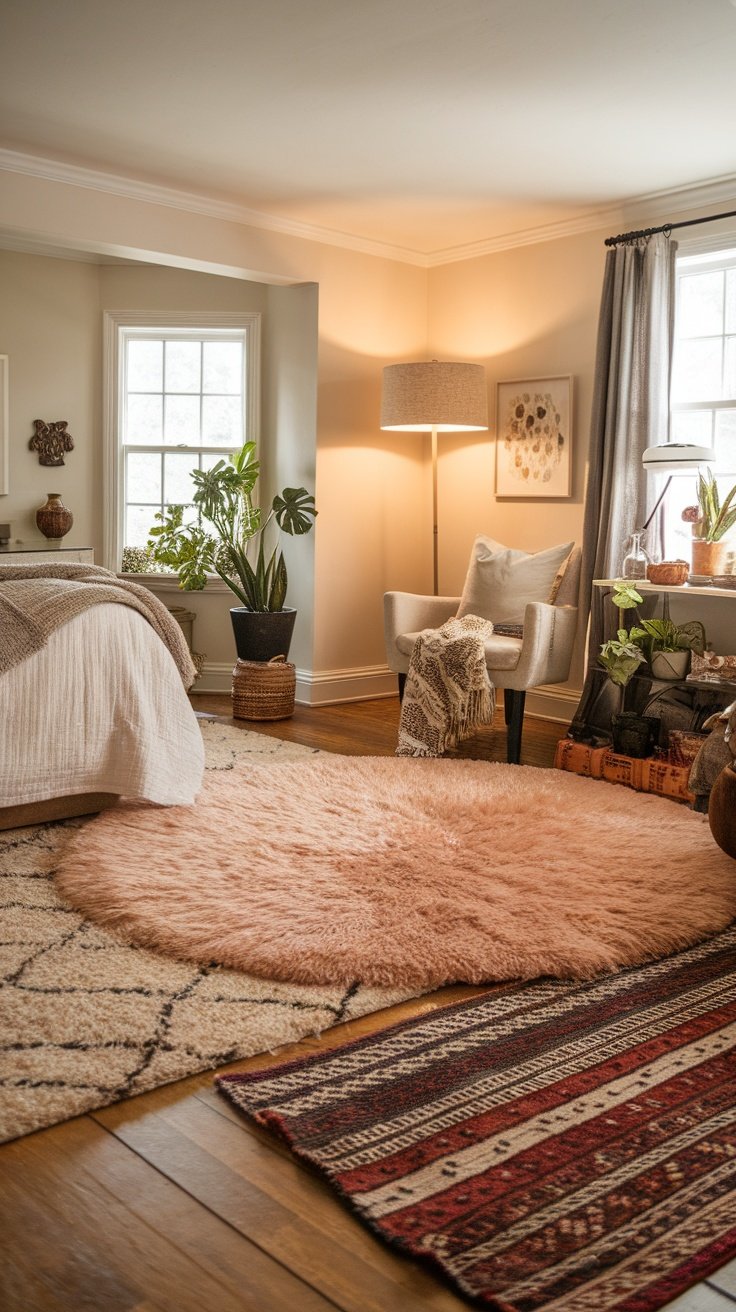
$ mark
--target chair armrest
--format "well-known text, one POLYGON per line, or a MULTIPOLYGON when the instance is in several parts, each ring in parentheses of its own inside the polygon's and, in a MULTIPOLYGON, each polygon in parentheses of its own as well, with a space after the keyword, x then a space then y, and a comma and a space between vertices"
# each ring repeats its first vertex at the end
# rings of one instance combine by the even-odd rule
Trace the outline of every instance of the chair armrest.
POLYGON ((560 607, 543 603, 528 603, 525 608, 524 633, 520 658, 516 668, 499 678, 499 686, 520 690, 536 687, 543 684, 564 682, 568 678, 577 626, 578 612, 576 607, 560 607))
POLYGON ((456 614, 460 601, 460 597, 448 597, 426 596, 401 592, 387 592, 384 596, 384 625, 387 662, 390 669, 396 672, 405 672, 408 668, 408 657, 399 651, 395 644, 399 634, 416 632, 428 628, 437 628, 456 614))

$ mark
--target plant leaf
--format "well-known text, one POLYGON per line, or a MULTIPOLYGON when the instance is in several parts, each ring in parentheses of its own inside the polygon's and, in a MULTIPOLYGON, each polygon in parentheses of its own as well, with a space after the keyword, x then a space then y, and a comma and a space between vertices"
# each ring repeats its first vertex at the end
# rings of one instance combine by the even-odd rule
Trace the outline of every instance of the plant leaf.
POLYGON ((272 508, 279 526, 284 531, 293 535, 301 535, 310 531, 317 513, 315 506, 314 496, 308 493, 305 488, 285 488, 281 494, 274 497, 272 508))

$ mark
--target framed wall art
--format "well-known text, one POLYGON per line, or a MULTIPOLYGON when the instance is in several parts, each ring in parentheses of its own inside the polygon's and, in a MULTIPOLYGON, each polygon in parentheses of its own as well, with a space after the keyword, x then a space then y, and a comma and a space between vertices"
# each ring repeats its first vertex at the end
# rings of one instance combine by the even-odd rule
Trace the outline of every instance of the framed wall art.
POLYGON ((497 383, 495 492, 498 497, 529 498, 569 498, 572 494, 572 376, 560 376, 497 383))

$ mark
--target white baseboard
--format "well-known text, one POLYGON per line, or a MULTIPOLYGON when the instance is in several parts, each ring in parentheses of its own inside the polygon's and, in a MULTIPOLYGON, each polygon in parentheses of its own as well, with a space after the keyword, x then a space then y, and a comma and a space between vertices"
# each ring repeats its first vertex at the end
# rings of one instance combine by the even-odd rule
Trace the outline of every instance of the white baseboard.
POLYGON ((232 689, 232 673, 234 665, 234 660, 226 663, 209 662, 205 661, 201 676, 195 683, 191 691, 195 693, 225 693, 230 694, 232 689))
POLYGON ((337 670, 307 671, 297 671, 297 687, 296 698, 299 703, 311 705, 324 705, 396 696, 398 691, 397 676, 384 665, 337 670))
MULTIPOLYGON (((384 665, 333 670, 311 671, 296 669, 296 700, 298 704, 318 706, 397 696, 397 676, 384 665)), ((527 714, 566 724, 570 722, 580 697, 580 691, 555 685, 535 689, 527 694, 525 710, 527 714)), ((231 693, 233 663, 205 662, 202 675, 195 685, 194 691, 198 693, 231 693)))
POLYGON ((527 694, 525 705, 525 713, 539 718, 554 721, 559 721, 567 725, 571 720, 581 696, 580 690, 570 689, 560 686, 551 685, 538 687, 527 694))

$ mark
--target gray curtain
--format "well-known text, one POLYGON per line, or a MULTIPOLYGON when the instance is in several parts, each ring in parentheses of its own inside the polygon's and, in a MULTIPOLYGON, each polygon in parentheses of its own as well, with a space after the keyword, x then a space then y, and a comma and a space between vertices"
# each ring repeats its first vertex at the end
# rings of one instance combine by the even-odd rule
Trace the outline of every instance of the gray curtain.
MULTIPOLYGON (((594 669, 600 645, 616 626, 616 613, 610 602, 600 605, 600 591, 591 587, 593 578, 620 577, 626 540, 632 531, 641 528, 663 485, 642 469, 641 457, 646 447, 666 442, 669 434, 669 398, 673 334, 676 243, 663 233, 609 250, 607 254, 599 320, 583 537, 580 603, 582 624, 589 614, 588 667, 594 669)), ((657 516, 648 533, 647 549, 657 555, 660 550, 660 526, 657 516)), ((589 675, 574 723, 579 721, 591 692, 589 675)))

